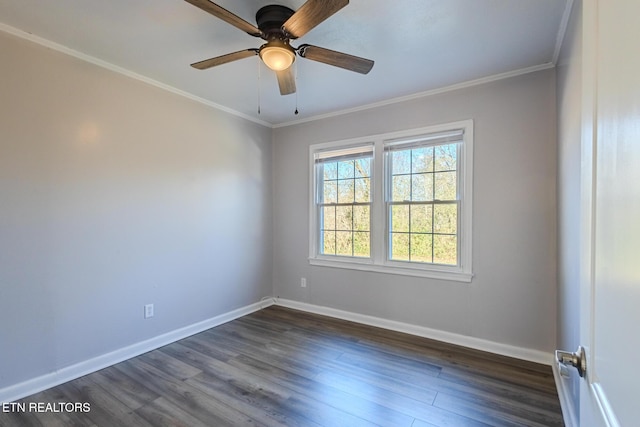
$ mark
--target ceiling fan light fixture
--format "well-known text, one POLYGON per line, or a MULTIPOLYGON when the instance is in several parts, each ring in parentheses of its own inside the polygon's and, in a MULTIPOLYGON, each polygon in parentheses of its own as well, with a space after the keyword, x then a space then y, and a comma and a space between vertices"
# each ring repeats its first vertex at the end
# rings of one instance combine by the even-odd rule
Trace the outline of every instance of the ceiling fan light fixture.
POLYGON ((283 5, 272 4, 261 7, 256 13, 256 26, 248 22, 217 4, 212 0, 184 0, 189 3, 239 29, 252 36, 263 39, 265 43, 259 48, 245 49, 190 64, 194 68, 202 70, 250 57, 258 54, 266 66, 276 74, 281 95, 288 95, 296 92, 296 74, 291 66, 296 61, 296 56, 363 74, 367 74, 374 65, 374 61, 316 46, 304 44, 295 48, 290 45, 290 41, 301 37, 349 4, 349 0, 307 0, 296 11, 283 5))
POLYGON ((281 42, 272 41, 260 47, 259 55, 263 62, 271 69, 275 71, 280 71, 285 70, 291 66, 295 60, 295 52, 292 47, 285 43, 281 42))

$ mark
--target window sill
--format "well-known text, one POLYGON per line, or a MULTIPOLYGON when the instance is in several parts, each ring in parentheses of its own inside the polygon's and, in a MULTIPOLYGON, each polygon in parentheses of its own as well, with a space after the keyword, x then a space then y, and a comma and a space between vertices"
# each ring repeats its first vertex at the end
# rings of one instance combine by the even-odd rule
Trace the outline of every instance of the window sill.
POLYGON ((473 274, 460 271, 447 271, 414 267, 406 267, 394 265, 384 265, 374 264, 367 260, 337 260, 322 258, 309 258, 310 265, 326 267, 339 268, 380 273, 428 278, 469 283, 472 282, 473 274))

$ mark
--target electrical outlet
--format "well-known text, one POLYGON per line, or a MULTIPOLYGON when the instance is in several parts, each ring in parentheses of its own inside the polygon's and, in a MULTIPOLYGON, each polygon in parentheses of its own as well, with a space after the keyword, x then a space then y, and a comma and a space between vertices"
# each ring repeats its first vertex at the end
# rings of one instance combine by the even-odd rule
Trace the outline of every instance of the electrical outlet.
POLYGON ((145 319, 150 318, 154 316, 154 304, 146 304, 144 307, 144 317, 145 319))
POLYGON ((307 281, 305 277, 302 277, 300 282, 300 286, 304 288, 307 287, 307 281))

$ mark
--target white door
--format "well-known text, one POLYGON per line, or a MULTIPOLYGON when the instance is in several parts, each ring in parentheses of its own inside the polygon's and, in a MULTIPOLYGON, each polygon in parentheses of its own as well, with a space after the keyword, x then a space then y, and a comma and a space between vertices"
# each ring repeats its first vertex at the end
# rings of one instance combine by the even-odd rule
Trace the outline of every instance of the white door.
POLYGON ((587 355, 587 374, 580 391, 580 425, 584 427, 601 426, 640 426, 640 370, 636 363, 640 362, 640 0, 583 0, 583 80, 582 211, 582 250, 581 339, 587 355))

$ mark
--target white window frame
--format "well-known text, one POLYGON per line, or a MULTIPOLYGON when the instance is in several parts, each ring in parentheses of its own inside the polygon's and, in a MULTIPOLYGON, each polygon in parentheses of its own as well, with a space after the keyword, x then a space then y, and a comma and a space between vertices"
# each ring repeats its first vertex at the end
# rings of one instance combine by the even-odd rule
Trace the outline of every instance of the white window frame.
POLYGON ((473 119, 444 124, 345 140, 314 144, 309 147, 309 261, 311 265, 367 271, 391 274, 422 277, 463 282, 471 282, 473 276, 472 269, 472 224, 473 182, 473 119), (450 266, 425 263, 392 261, 388 259, 388 239, 389 233, 385 198, 386 184, 385 155, 384 148, 386 142, 458 130, 463 130, 462 142, 458 154, 458 195, 460 206, 460 211, 458 219, 459 250, 459 265, 450 266), (316 205, 316 193, 317 185, 315 169, 315 158, 317 153, 368 144, 373 145, 373 160, 371 168, 371 195, 372 199, 370 237, 371 257, 367 258, 322 255, 319 250, 319 220, 316 205))

